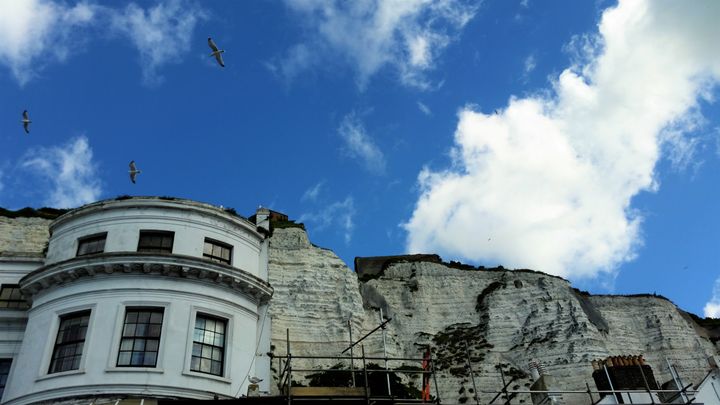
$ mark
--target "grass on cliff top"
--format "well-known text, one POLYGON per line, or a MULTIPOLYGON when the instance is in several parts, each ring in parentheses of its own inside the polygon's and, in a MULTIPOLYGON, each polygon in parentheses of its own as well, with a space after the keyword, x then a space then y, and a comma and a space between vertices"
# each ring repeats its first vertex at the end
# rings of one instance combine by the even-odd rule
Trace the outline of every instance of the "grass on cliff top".
POLYGON ((712 318, 708 317, 702 318, 692 313, 688 312, 688 314, 697 324, 706 328, 711 329, 720 328, 720 318, 712 318))
POLYGON ((279 229, 288 228, 299 228, 303 230, 305 230, 305 228, 304 223, 297 223, 293 220, 271 220, 271 228, 279 229))
POLYGON ((10 218, 33 218, 54 219, 65 213, 69 211, 69 209, 59 209, 47 207, 44 207, 36 209, 30 207, 26 207, 15 211, 8 210, 4 208, 0 208, 0 216, 10 218))

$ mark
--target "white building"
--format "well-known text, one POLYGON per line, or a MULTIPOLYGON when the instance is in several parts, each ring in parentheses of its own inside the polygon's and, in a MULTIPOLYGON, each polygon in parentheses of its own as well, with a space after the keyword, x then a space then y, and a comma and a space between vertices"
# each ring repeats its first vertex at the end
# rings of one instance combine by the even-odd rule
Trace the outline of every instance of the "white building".
POLYGON ((3 405, 20 405, 94 397, 137 398, 184 398, 191 399, 234 398, 246 393, 250 377, 262 378, 260 390, 267 390, 270 379, 270 363, 266 354, 270 349, 270 320, 266 318, 267 306, 273 291, 267 281, 267 210, 258 211, 258 225, 212 205, 179 199, 139 197, 101 201, 75 209, 55 219, 50 225, 50 237, 45 256, 0 256, 0 387, 5 386, 0 398, 3 405), (20 292, 31 303, 28 308, 20 297, 20 292))

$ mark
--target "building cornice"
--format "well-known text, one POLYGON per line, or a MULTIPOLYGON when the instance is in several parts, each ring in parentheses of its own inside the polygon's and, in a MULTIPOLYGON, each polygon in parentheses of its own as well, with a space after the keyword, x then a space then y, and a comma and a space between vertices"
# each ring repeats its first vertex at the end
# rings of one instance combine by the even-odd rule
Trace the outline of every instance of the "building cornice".
POLYGON ((101 275, 146 274, 191 280, 209 281, 237 291, 248 296, 261 304, 269 301, 273 293, 273 289, 267 282, 248 272, 234 267, 191 256, 172 254, 164 254, 133 252, 112 252, 78 257, 44 266, 28 274, 20 280, 20 288, 26 296, 33 296, 40 291, 69 283, 81 278, 90 278, 101 275))
POLYGON ((264 239, 263 235, 257 231, 257 227, 251 222, 246 219, 233 215, 218 207, 208 204, 189 200, 173 198, 149 197, 130 197, 124 199, 104 200, 89 204, 73 210, 55 219, 50 225, 50 230, 51 234, 58 227, 69 221, 94 213, 117 209, 155 208, 197 212, 229 222, 248 231, 260 240, 264 239))

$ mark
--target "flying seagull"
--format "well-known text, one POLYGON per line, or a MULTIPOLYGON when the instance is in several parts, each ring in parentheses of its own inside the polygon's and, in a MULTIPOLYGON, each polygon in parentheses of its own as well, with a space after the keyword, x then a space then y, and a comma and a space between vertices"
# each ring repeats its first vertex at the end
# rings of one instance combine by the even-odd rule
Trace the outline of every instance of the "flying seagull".
POLYGON ((217 46, 214 42, 211 37, 208 37, 208 44, 210 48, 211 48, 213 52, 209 56, 214 56, 221 67, 225 67, 221 54, 225 52, 224 50, 219 50, 217 46))
POLYGON ((25 129, 26 134, 29 134, 29 125, 32 121, 29 119, 29 115, 27 110, 24 110, 22 114, 23 118, 21 122, 23 123, 24 131, 25 129))
POLYGON ((264 380, 254 376, 249 378, 249 382, 252 384, 256 384, 264 380))
POLYGON ((129 172, 130 178, 133 184, 137 183, 136 182, 136 175, 140 173, 141 173, 141 171, 137 169, 134 160, 129 163, 129 168, 130 168, 129 172))

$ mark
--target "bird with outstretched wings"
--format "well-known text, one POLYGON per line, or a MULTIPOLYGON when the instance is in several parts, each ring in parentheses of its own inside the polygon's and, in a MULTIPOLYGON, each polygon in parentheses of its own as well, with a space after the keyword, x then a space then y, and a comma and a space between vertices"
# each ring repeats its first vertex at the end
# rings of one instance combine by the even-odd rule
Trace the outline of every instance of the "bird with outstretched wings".
POLYGON ((130 178, 133 184, 137 183, 136 182, 136 178, 137 174, 141 173, 141 171, 137 169, 134 160, 129 163, 129 168, 130 168, 129 172, 130 178))
POLYGON ((208 44, 210 48, 211 48, 213 52, 209 56, 214 56, 221 67, 225 67, 222 57, 222 53, 226 52, 224 50, 220 50, 210 36, 209 38, 208 36, 208 44))
POLYGON ((24 129, 27 135, 31 131, 29 130, 29 126, 32 121, 29 118, 29 114, 27 110, 24 110, 22 114, 22 118, 21 123, 22 121, 24 129))

